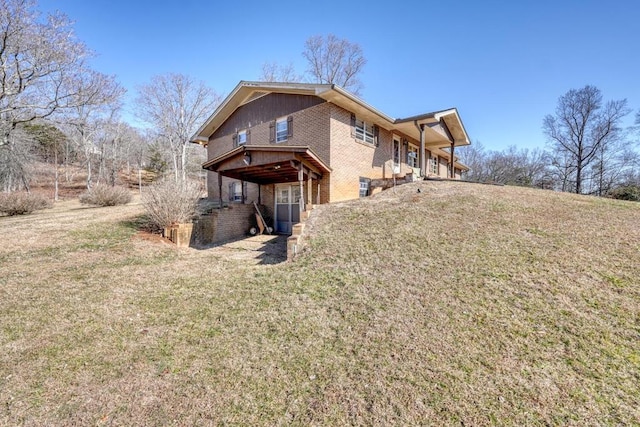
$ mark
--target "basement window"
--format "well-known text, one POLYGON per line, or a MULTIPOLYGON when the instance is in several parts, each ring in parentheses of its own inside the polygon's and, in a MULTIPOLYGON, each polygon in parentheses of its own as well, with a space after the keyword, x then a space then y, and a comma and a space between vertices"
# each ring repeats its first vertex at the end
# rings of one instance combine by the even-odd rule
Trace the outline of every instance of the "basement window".
POLYGON ((242 203, 244 202, 244 195, 246 195, 246 182, 237 181, 229 183, 229 201, 233 202, 242 203))
POLYGON ((367 197, 369 194, 370 190, 370 186, 371 180, 368 178, 360 177, 359 184, 359 197, 367 197))

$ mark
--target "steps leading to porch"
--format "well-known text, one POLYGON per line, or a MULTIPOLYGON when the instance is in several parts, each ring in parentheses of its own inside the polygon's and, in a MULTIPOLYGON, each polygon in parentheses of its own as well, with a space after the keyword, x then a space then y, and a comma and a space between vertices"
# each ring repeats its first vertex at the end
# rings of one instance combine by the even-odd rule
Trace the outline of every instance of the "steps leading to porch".
POLYGON ((315 209, 316 205, 307 205, 307 209, 300 214, 300 222, 293 225, 292 228, 292 235, 288 238, 287 243, 287 260, 291 260, 298 252, 300 246, 301 240, 305 225, 306 220, 308 219, 313 209, 315 209))

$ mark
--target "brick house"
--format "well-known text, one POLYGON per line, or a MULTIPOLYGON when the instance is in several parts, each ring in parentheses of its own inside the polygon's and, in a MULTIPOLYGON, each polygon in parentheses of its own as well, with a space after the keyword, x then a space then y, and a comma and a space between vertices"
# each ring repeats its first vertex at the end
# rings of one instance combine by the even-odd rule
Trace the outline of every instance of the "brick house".
POLYGON ((466 166, 459 163, 454 155, 456 147, 469 145, 470 141, 456 108, 400 119, 393 119, 336 85, 319 84, 257 82, 241 81, 192 137, 191 141, 207 147, 208 159, 202 167, 208 170, 207 181, 208 198, 224 203, 251 204, 256 202, 272 209, 275 231, 289 234, 307 205, 347 200, 369 195, 374 188, 394 180, 406 181, 431 177, 459 179, 466 166))

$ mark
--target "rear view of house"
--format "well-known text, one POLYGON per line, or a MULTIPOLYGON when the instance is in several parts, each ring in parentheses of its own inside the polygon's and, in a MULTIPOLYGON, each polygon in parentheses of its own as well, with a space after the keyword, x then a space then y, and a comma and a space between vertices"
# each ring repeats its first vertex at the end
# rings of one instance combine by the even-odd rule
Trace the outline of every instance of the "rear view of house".
POLYGON ((192 142, 207 146, 208 160, 203 166, 208 172, 208 196, 221 202, 244 204, 256 202, 272 209, 276 232, 290 233, 293 224, 298 222, 307 205, 349 200, 369 195, 375 185, 390 179, 419 179, 434 177, 458 179, 467 168, 456 160, 454 148, 471 144, 456 108, 419 115, 403 119, 393 119, 336 85, 241 81, 192 138, 192 142))

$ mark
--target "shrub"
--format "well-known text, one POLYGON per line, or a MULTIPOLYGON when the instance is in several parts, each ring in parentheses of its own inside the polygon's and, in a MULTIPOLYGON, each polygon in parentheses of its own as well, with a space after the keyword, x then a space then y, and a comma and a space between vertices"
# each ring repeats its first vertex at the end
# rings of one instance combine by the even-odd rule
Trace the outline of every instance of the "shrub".
POLYGON ((195 215, 202 192, 198 184, 190 182, 176 182, 171 179, 166 179, 144 188, 142 194, 142 202, 148 214, 151 224, 160 228, 164 228, 174 224, 183 223, 191 221, 195 215))
POLYGON ((22 192, 14 192, 8 193, 0 194, 0 212, 11 216, 18 215, 30 214, 37 210, 40 210, 52 207, 51 201, 42 195, 22 192))
POLYGON ((627 185, 629 186, 619 187, 610 191, 607 195, 608 197, 616 199, 632 201, 640 201, 640 186, 632 185, 627 185))
POLYGON ((80 196, 80 203, 85 204, 99 206, 103 207, 121 205, 129 203, 132 197, 131 193, 128 189, 121 187, 98 184, 87 191, 80 196))

